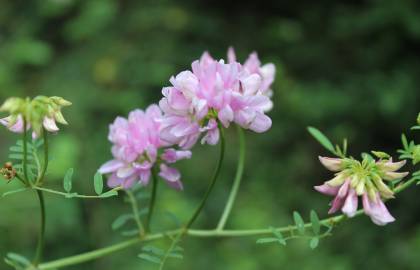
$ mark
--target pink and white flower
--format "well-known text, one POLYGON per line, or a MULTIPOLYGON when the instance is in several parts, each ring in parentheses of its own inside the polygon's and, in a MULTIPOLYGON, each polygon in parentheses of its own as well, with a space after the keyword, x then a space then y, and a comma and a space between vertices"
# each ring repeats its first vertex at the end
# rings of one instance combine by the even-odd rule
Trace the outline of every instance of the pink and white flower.
POLYGON ((336 173, 334 178, 319 186, 315 186, 316 190, 326 195, 334 196, 330 209, 328 213, 331 214, 340 210, 349 217, 353 217, 356 214, 358 206, 358 196, 362 197, 362 201, 365 214, 369 216, 374 223, 378 225, 384 225, 396 220, 388 211, 383 201, 385 199, 394 198, 394 193, 382 180, 393 180, 405 177, 407 172, 400 173, 394 172, 404 166, 406 161, 392 162, 392 159, 375 161, 366 157, 362 162, 348 158, 341 159, 335 158, 319 157, 320 161, 327 169, 336 173))
MULTIPOLYGON (((272 125, 271 119, 264 114, 272 107, 272 102, 267 94, 269 87, 274 79, 274 70, 272 65, 261 67, 255 56, 248 60, 244 66, 231 59, 229 63, 225 63, 224 60, 216 61, 207 52, 202 55, 201 59, 193 62, 191 71, 184 71, 170 79, 172 86, 163 88, 162 92, 164 97, 158 103, 164 114, 161 120, 162 132, 162 139, 169 144, 176 144, 185 149, 191 148, 198 140, 203 133, 205 134, 201 142, 216 145, 219 139, 218 122, 226 129, 233 122, 244 128, 259 132, 266 132, 272 125)), ((233 58, 231 49, 229 57, 233 58)))
POLYGON ((180 178, 180 174, 177 169, 167 166, 167 164, 174 163, 179 160, 191 157, 191 151, 181 151, 171 148, 165 149, 163 153, 159 156, 159 150, 170 145, 161 139, 161 125, 160 120, 163 114, 157 105, 150 105, 146 111, 138 110, 134 110, 129 114, 128 119, 121 117, 117 117, 113 124, 110 125, 109 140, 113 143, 112 152, 114 159, 106 163, 100 167, 99 172, 103 174, 111 174, 107 182, 110 187, 122 186, 124 188, 129 188, 138 182, 144 185, 148 184, 150 179, 153 166, 160 163, 160 170, 159 175, 172 187, 178 189, 183 188, 180 178))

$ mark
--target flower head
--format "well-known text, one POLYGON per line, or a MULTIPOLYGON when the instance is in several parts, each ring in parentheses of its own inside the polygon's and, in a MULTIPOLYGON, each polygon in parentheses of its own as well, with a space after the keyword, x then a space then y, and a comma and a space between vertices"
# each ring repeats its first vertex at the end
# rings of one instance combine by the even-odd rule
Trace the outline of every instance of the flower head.
POLYGON ((179 160, 191 157, 191 151, 182 151, 171 148, 163 149, 169 145, 161 139, 160 135, 161 125, 159 119, 163 116, 160 108, 156 105, 151 105, 144 111, 138 109, 131 112, 127 119, 122 117, 117 117, 112 125, 111 123, 108 139, 113 143, 112 152, 114 159, 106 163, 100 167, 99 172, 103 174, 111 174, 107 184, 112 187, 121 186, 125 188, 129 188, 138 182, 144 185, 148 185, 152 169, 156 164, 160 164, 160 171, 159 175, 172 187, 179 189, 183 188, 180 178, 180 173, 174 168, 167 166, 167 164, 174 163, 179 160))
POLYGON ((58 132, 59 130, 56 122, 67 125, 68 124, 61 112, 62 107, 71 106, 70 102, 60 97, 52 97, 38 96, 33 99, 11 98, 7 99, 0 108, 0 111, 8 112, 10 116, 0 119, 0 124, 4 125, 11 131, 17 133, 22 133, 26 122, 26 130, 33 129, 33 137, 38 137, 44 129, 50 132, 58 132))
POLYGON ((405 165, 405 161, 393 162, 392 159, 380 159, 376 161, 371 158, 366 156, 361 162, 350 158, 337 158, 319 157, 322 164, 331 171, 336 172, 335 177, 322 185, 314 187, 316 190, 327 195, 334 196, 329 212, 330 214, 340 210, 349 217, 355 216, 358 205, 358 197, 361 196, 365 214, 369 216, 374 223, 378 225, 384 225, 395 220, 388 211, 383 200, 394 197, 394 192, 383 182, 399 179, 404 177, 409 173, 403 172, 395 172, 405 165))
POLYGON ((231 49, 229 63, 222 60, 214 60, 206 51, 200 59, 192 63, 192 70, 184 71, 170 79, 172 86, 163 88, 162 92, 164 97, 158 103, 164 114, 161 120, 162 134, 162 139, 169 144, 176 144, 185 149, 191 148, 198 140, 203 133, 205 134, 201 143, 216 144, 219 139, 219 128, 217 122, 226 128, 233 122, 244 128, 259 132, 266 132, 271 126, 271 119, 264 114, 272 107, 272 103, 267 92, 274 78, 274 65, 261 67, 256 55, 246 64, 242 65, 234 60, 231 49))

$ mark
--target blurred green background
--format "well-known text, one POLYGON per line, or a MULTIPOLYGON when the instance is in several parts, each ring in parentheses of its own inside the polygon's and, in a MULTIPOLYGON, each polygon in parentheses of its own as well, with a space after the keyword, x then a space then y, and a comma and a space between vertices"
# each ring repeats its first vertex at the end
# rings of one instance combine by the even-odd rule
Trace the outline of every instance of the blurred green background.
MULTIPOLYGON (((0 100, 13 96, 59 95, 75 103, 63 113, 71 124, 52 138, 52 167, 48 175, 48 185, 60 188, 63 175, 69 167, 75 167, 75 190, 85 194, 93 193, 92 183, 93 175, 99 166, 111 157, 107 139, 108 125, 118 115, 125 115, 134 108, 145 108, 148 104, 159 100, 161 88, 168 85, 170 76, 188 68, 192 61, 208 49, 216 58, 224 58, 228 46, 233 45, 242 61, 255 49, 263 62, 274 62, 278 69, 274 90, 273 128, 265 134, 247 134, 247 165, 242 188, 229 224, 229 228, 254 228, 286 225, 292 222, 292 210, 299 210, 306 218, 312 208, 323 216, 327 214, 329 198, 315 192, 312 187, 332 176, 317 162, 317 156, 327 154, 305 131, 307 125, 317 126, 337 142, 348 137, 352 156, 368 150, 384 150, 393 153, 400 145, 399 136, 414 124, 420 106, 420 3, 414 0, 358 1, 236 1, 188 0, 178 1, 92 0, 88 1, 68 0, 4 1, 0 3, 0 100)), ((286 248, 275 245, 256 245, 254 237, 237 239, 207 239, 189 238, 184 241, 185 260, 170 260, 167 269, 336 269, 419 269, 420 236, 418 190, 412 188, 387 204, 398 221, 385 227, 374 226, 366 216, 352 220, 335 229, 334 236, 322 241, 319 248, 312 252, 305 241, 292 241, 286 248)), ((125 239, 111 229, 111 223, 119 214, 130 212, 129 206, 122 197, 100 201, 69 200, 47 195, 48 213, 46 259, 50 260, 98 248, 125 239)), ((217 147, 199 146, 194 149, 193 159, 179 163, 183 176, 186 191, 178 193, 161 184, 155 229, 176 226, 167 213, 172 212, 181 220, 187 219, 203 193, 217 157, 217 147)), ((29 192, 0 199, 0 256, 10 251, 32 256, 38 228, 38 207, 35 195, 29 192)), ((216 224, 229 190, 235 170, 237 147, 235 128, 228 132, 228 153, 222 176, 206 208, 195 227, 212 228, 216 224)), ((118 269, 155 269, 155 266, 136 257, 142 247, 137 246, 96 261, 68 268, 73 270, 118 269)), ((17 139, 4 129, 0 134, 0 152, 4 160, 7 155, 7 148, 17 139)), ((15 188, 18 183, 0 183, 0 192, 15 188)), ((8 269, 1 261, 0 269, 8 269)))

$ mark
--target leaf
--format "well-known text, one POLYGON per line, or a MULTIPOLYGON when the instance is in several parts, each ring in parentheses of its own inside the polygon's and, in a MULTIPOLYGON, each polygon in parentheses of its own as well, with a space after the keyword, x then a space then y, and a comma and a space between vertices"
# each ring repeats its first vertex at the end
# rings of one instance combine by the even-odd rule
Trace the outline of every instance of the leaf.
POLYGON ((170 252, 172 253, 168 254, 168 257, 178 259, 182 259, 184 258, 182 254, 176 253, 174 252, 170 252))
POLYGON ((319 130, 313 127, 309 127, 307 128, 310 134, 323 146, 328 150, 333 153, 336 154, 336 152, 333 145, 329 139, 319 130))
POLYGON ((29 260, 23 256, 19 254, 15 253, 7 253, 7 258, 12 261, 18 263, 23 266, 29 266, 31 264, 29 260))
POLYGON ((125 225, 126 223, 134 218, 133 214, 123 214, 115 219, 111 226, 112 228, 112 230, 117 230, 125 225))
POLYGON ((101 195, 103 192, 103 187, 104 187, 102 174, 101 174, 98 172, 97 172, 94 177, 94 186, 95 192, 99 195, 101 195))
POLYGON ((405 135, 406 134, 402 134, 401 136, 401 140, 404 148, 405 149, 407 150, 409 147, 407 139, 405 135))
POLYGON ((64 177, 63 183, 63 187, 66 192, 69 193, 71 191, 72 187, 72 179, 74 171, 74 170, 75 169, 71 168, 69 169, 68 169, 64 177))
POLYGON ((390 155, 384 152, 380 151, 372 151, 370 152, 378 158, 381 159, 386 159, 390 158, 390 155))
POLYGON ((311 239, 309 244, 311 249, 313 249, 317 248, 319 243, 319 238, 317 237, 315 237, 311 239))
POLYGON ((293 215, 294 221, 296 225, 297 229, 300 234, 304 234, 305 233, 304 222, 301 216, 298 212, 294 211, 296 212, 293 212, 293 215))
POLYGON ((166 255, 165 254, 165 251, 161 249, 154 246, 148 245, 142 248, 143 251, 151 253, 155 255, 162 256, 166 255))
POLYGON ((274 227, 270 227, 270 229, 272 232, 277 238, 279 243, 283 245, 286 245, 286 241, 280 231, 276 230, 274 227))
MULTIPOLYGON (((23 154, 13 153, 8 155, 9 159, 19 160, 23 160, 24 159, 24 155, 23 154)), ((27 160, 33 160, 33 157, 32 156, 28 154, 27 156, 27 160)))
POLYGON ((2 197, 4 197, 17 193, 22 192, 28 190, 28 188, 24 187, 26 188, 22 188, 6 192, 2 194, 2 197))
POLYGON ((269 238, 261 238, 256 241, 257 244, 263 244, 268 243, 279 242, 279 239, 277 238, 271 237, 269 238))
POLYGON ((311 210, 310 215, 310 220, 312 224, 312 228, 315 235, 319 235, 320 231, 320 225, 319 218, 317 214, 314 210, 311 210))
POLYGON ((134 236, 139 234, 139 230, 137 229, 132 230, 122 231, 120 234, 123 236, 129 237, 134 236))
POLYGON ((138 257, 149 262, 157 264, 161 264, 161 259, 157 257, 144 253, 142 253, 138 255, 138 257))
POLYGON ((106 198, 116 196, 118 195, 118 192, 114 190, 110 190, 110 191, 103 193, 100 195, 99 196, 99 197, 104 198, 106 198))

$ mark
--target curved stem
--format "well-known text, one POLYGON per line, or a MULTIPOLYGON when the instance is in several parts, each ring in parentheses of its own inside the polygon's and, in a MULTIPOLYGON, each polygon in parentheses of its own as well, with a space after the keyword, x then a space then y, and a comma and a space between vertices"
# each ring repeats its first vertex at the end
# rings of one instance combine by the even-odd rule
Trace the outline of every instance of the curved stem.
POLYGON ((131 191, 127 189, 128 190, 125 190, 126 193, 129 198, 132 208, 133 216, 139 231, 140 236, 143 236, 145 232, 140 218, 139 211, 137 204, 137 199, 136 201, 135 197, 131 191))
POLYGON ((45 204, 44 197, 42 191, 38 190, 36 190, 37 195, 38 195, 40 206, 41 219, 40 224, 41 224, 38 241, 37 247, 34 260, 33 263, 36 267, 42 258, 44 246, 45 228, 46 215, 45 208, 45 204))
POLYGON ((157 192, 158 182, 155 166, 152 169, 152 191, 150 201, 149 203, 148 214, 145 227, 146 231, 149 232, 150 230, 150 226, 154 210, 155 206, 157 192))
POLYGON ((215 170, 209 185, 203 198, 193 215, 184 227, 184 230, 188 230, 192 225, 198 217, 205 205, 210 194, 214 187, 221 170, 222 164, 224 159, 225 147, 225 140, 223 127, 222 127, 219 122, 220 142, 220 152, 218 162, 215 170))
POLYGON ((241 127, 237 126, 239 141, 239 153, 238 164, 234 181, 229 197, 222 215, 217 227, 217 230, 222 230, 225 226, 230 214, 234 204, 240 185, 243 174, 244 169, 245 159, 246 146, 244 133, 241 127))

